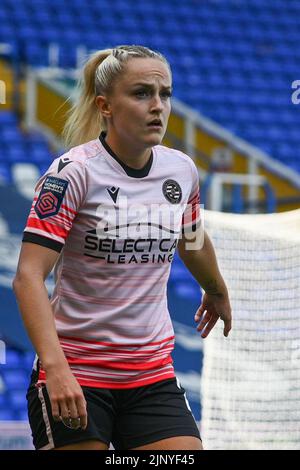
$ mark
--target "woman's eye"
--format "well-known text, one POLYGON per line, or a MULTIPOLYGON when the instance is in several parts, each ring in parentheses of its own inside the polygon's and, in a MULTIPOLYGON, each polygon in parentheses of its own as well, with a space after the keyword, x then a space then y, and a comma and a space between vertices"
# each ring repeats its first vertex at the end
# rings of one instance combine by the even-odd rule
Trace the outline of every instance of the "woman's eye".
MULTIPOLYGON (((152 95, 151 91, 145 90, 139 90, 133 93, 139 98, 146 98, 152 95)), ((160 92, 160 97, 163 99, 167 99, 171 97, 172 95, 172 93, 170 91, 160 92)))
POLYGON ((140 90, 140 91, 135 92, 135 95, 139 97, 144 97, 148 96, 148 92, 144 90, 140 90))
POLYGON ((172 93, 168 91, 169 92, 164 92, 160 95, 164 98, 170 98, 172 95, 172 93))

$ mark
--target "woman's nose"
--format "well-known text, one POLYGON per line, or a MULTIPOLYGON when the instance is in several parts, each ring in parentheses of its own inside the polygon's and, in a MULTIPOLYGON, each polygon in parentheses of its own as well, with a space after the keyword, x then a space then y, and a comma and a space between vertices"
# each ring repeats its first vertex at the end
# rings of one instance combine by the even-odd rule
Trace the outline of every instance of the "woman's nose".
POLYGON ((161 98, 159 94, 158 94, 154 96, 153 97, 151 104, 152 109, 162 110, 163 108, 163 104, 161 98))

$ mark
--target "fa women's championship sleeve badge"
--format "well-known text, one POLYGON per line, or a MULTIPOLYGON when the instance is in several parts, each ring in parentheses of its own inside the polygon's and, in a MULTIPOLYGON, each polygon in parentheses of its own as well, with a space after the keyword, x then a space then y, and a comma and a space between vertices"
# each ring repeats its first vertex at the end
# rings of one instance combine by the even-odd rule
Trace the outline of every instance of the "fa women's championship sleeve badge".
POLYGON ((181 202, 182 196, 182 191, 180 186, 179 183, 174 180, 170 179, 167 179, 163 184, 162 190, 165 198, 171 203, 174 204, 178 204, 181 202))
POLYGON ((68 181, 59 178, 48 176, 45 181, 43 185, 38 198, 36 204, 34 208, 37 215, 41 219, 56 215, 58 213, 63 199, 68 185, 68 181))

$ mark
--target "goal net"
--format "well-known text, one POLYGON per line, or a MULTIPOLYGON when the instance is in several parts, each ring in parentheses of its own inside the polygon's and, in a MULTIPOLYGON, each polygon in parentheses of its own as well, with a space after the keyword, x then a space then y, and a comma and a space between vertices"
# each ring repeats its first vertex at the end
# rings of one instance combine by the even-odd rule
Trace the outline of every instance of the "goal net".
POLYGON ((205 449, 265 450, 300 449, 300 209, 286 213, 255 215, 237 215, 205 211, 205 229, 213 240, 220 268, 229 289, 233 318, 233 327, 228 338, 223 337, 221 320, 204 341, 204 359, 201 385, 202 409, 201 433, 205 449))

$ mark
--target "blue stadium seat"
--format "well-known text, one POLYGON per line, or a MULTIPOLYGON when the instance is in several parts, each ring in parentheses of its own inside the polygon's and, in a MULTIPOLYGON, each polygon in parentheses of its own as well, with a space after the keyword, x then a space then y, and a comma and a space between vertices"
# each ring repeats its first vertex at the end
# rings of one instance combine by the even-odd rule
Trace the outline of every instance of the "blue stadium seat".
POLYGON ((8 348, 6 351, 6 364, 1 366, 0 364, 0 368, 8 368, 6 367, 14 368, 23 367, 23 354, 17 350, 11 349, 8 348))
POLYGON ((81 40, 80 32, 72 29, 64 28, 61 30, 59 42, 66 47, 68 47, 70 51, 68 51, 70 55, 75 56, 76 52, 76 45, 80 44, 81 40), (66 43, 67 41, 68 45, 66 43))
POLYGON ((3 43, 10 43, 11 40, 15 40, 14 39, 16 35, 16 31, 15 27, 11 24, 8 23, 6 24, 1 23, 0 34, 0 42, 3 43))
MULTIPOLYGON (((70 1, 69 3, 77 6, 82 9, 86 5, 83 0, 72 0, 72 2, 70 1)), ((100 7, 101 9, 102 5, 101 4, 100 6, 98 1, 96 1, 93 3, 100 7)), ((62 3, 58 0, 56 0, 56 1, 58 8, 61 4, 62 3)), ((105 4, 105 1, 100 2, 104 4, 105 4)))
MULTIPOLYGON (((8 147, 7 143, 6 142, 2 142, 2 143, 0 143, 0 163, 3 164, 7 163, 7 159, 6 155, 8 147)), ((1 142, 1 133, 0 135, 0 142, 1 142)))
POLYGON ((50 165, 49 162, 39 162, 37 165, 39 169, 40 175, 44 175, 47 170, 48 170, 50 165))
POLYGON ((29 382, 29 377, 27 373, 22 369, 17 369, 19 368, 14 369, 6 368, 1 371, 2 375, 5 385, 6 386, 8 390, 22 390, 26 388, 28 386, 29 382))
POLYGON ((7 126, 4 126, 0 132, 1 138, 3 142, 7 142, 10 143, 10 142, 14 143, 18 141, 20 137, 20 132, 18 128, 11 125, 7 126))
POLYGON ((8 184, 11 183, 11 174, 10 167, 8 164, 0 162, 0 183, 1 185, 1 181, 8 184))
POLYGON ((74 20, 72 16, 69 12, 70 11, 66 10, 64 11, 59 9, 57 12, 56 17, 56 22, 57 24, 61 24, 64 27, 71 28, 71 30, 74 26, 74 20))
POLYGON ((27 410, 26 391, 28 390, 25 388, 21 390, 16 390, 10 391, 9 395, 10 403, 11 406, 14 411, 21 411, 27 410))
POLYGON ((25 24, 26 25, 23 25, 19 26, 18 31, 18 37, 19 37, 21 41, 29 42, 38 40, 39 36, 39 33, 37 29, 32 25, 29 26, 25 24))
POLYGON ((193 300, 198 300, 200 297, 200 289, 199 285, 198 287, 188 282, 179 282, 174 286, 175 288, 175 295, 182 298, 193 300))
POLYGON ((7 156, 12 150, 12 152, 16 151, 25 153, 26 151, 25 143, 23 137, 21 133, 18 133, 15 140, 6 141, 5 143, 3 140, 3 149, 4 157, 7 161, 7 156))
POLYGON ((7 159, 10 164, 25 162, 28 162, 29 158, 28 154, 26 152, 25 148, 20 148, 12 146, 7 151, 6 156, 7 154, 7 159))
POLYGON ((37 28, 39 24, 39 27, 44 27, 45 24, 49 24, 53 19, 53 17, 49 11, 46 11, 43 7, 42 10, 39 6, 37 9, 35 4, 34 3, 34 8, 35 8, 32 13, 32 24, 37 28))
POLYGON ((13 13, 13 19, 16 25, 16 26, 21 27, 25 25, 30 25, 31 23, 30 15, 30 11, 28 11, 28 9, 19 7, 19 8, 14 10, 13 13))
POLYGON ((45 25, 45 26, 40 32, 40 38, 43 40, 44 44, 55 43, 59 43, 59 42, 61 38, 61 30, 56 27, 54 27, 54 25, 50 23, 50 25, 45 25))
POLYGON ((7 394, 2 392, 2 394, 0 391, 0 410, 5 409, 8 407, 9 403, 9 401, 7 397, 7 394))
POLYGON ((8 13, 10 12, 4 9, 0 9, 0 17, 1 25, 6 24, 10 21, 11 17, 10 13, 8 13))
POLYGON ((173 262, 170 275, 170 280, 171 282, 175 282, 180 281, 185 279, 186 277, 187 270, 186 269, 183 265, 177 264, 174 262, 173 262))
POLYGON ((1 111, 0 114, 0 123, 1 129, 3 125, 9 125, 16 126, 18 122, 18 120, 16 114, 10 111, 1 111))
POLYGON ((38 148, 37 146, 36 150, 34 147, 30 153, 30 160, 31 162, 36 164, 43 163, 49 161, 49 166, 51 162, 51 158, 49 150, 44 148, 38 148))
MULTIPOLYGON (((297 2, 292 2, 288 9, 284 7, 284 2, 271 2, 267 5, 259 0, 251 0, 251 9, 248 4, 239 5, 233 0, 225 6, 224 2, 202 2, 196 8, 194 2, 183 2, 179 0, 167 0, 158 6, 149 0, 138 2, 131 0, 91 0, 87 9, 85 0, 53 1, 39 0, 2 0, 0 11, 0 41, 12 44, 14 57, 24 60, 33 66, 48 65, 48 47, 51 42, 62 46, 59 56, 59 64, 64 67, 74 67, 76 63, 76 46, 81 43, 91 50, 126 43, 141 43, 164 52, 171 62, 174 72, 174 95, 224 125, 265 150, 275 149, 276 143, 291 139, 294 144, 298 142, 297 118, 290 99, 290 85, 298 75, 299 52, 295 45, 299 41, 298 15, 300 8, 297 2), (261 130, 268 126, 263 139, 261 130), (250 127, 257 123, 257 128, 250 127)), ((286 151, 277 150, 276 156, 279 160, 291 162, 286 151)), ((300 150, 294 145, 295 162, 300 161, 300 150)), ((12 160, 20 159, 21 152, 15 151, 12 160)), ((7 169, 2 167, 2 178, 7 169)), ((37 152, 36 160, 42 157, 37 152)), ((14 141, 21 140, 16 135, 14 141)))
POLYGON ((42 44, 36 43, 26 43, 25 45, 24 56, 27 62, 33 66, 45 66, 49 65, 48 49, 44 46, 42 44))
POLYGON ((284 129, 287 142, 291 143, 295 143, 298 147, 299 139, 299 130, 295 127, 291 127, 293 128, 288 128, 284 129))
POLYGON ((20 421, 24 421, 28 422, 28 416, 27 405, 26 408, 20 409, 19 411, 15 411, 15 419, 20 421))
POLYGON ((35 352, 33 351, 28 351, 24 353, 24 365, 26 369, 30 372, 32 370, 33 364, 35 357, 35 352))
POLYGON ((26 143, 28 151, 32 154, 33 153, 41 152, 42 153, 46 153, 50 154, 50 151, 47 142, 42 137, 39 141, 38 139, 38 135, 36 140, 32 140, 28 137, 27 137, 24 139, 24 143, 26 143))
POLYGON ((44 135, 37 131, 31 131, 30 133, 26 133, 24 136, 28 145, 47 145, 46 142, 44 135))
POLYGON ((10 0, 2 0, 3 4, 3 6, 11 10, 18 11, 16 10, 23 9, 24 7, 24 0, 14 0, 13 4, 10 0))
POLYGON ((0 421, 14 421, 16 418, 15 413, 10 409, 0 409, 0 421))

